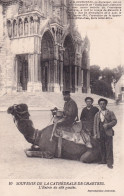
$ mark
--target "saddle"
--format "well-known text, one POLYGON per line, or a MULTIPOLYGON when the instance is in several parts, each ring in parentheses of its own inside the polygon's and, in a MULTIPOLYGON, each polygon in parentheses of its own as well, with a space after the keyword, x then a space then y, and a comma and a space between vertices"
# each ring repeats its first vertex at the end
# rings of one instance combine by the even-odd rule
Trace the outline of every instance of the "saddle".
POLYGON ((74 124, 70 127, 66 126, 56 127, 57 124, 63 117, 62 113, 60 111, 59 115, 54 116, 54 125, 50 140, 51 141, 52 141, 52 137, 54 136, 58 138, 58 158, 61 157, 62 143, 62 139, 68 140, 68 141, 76 143, 76 144, 85 145, 89 148, 93 148, 92 147, 90 140, 90 136, 86 130, 83 130, 82 127, 82 123, 80 122, 74 122, 74 124))
POLYGON ((85 130, 82 130, 82 123, 80 122, 76 122, 71 126, 73 127, 63 127, 63 126, 56 129, 54 133, 55 138, 56 137, 60 137, 69 141, 73 142, 77 144, 80 144, 85 145, 90 148, 92 147, 90 142, 90 138, 89 134, 86 133, 85 130))

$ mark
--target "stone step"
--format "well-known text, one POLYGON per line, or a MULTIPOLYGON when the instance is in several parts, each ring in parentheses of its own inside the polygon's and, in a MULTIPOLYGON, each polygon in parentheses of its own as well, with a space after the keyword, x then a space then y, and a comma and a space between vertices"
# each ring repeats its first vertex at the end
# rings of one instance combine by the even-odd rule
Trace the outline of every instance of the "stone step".
MULTIPOLYGON (((61 93, 48 93, 50 92, 44 93, 45 92, 33 93, 22 92, 20 93, 7 94, 5 95, 0 97, 0 109, 1 111, 5 110, 10 106, 14 104, 24 103, 28 105, 30 109, 35 110, 49 110, 55 107, 62 109, 64 104, 64 102, 63 97, 61 93)), ((94 94, 78 93, 71 93, 71 97, 75 100, 77 104, 79 109, 80 109, 85 106, 85 98, 88 96, 92 97, 94 100, 94 105, 97 105, 98 99, 101 97, 99 96, 94 94)), ((111 104, 115 103, 115 101, 107 98, 107 99, 110 105, 111 104)))

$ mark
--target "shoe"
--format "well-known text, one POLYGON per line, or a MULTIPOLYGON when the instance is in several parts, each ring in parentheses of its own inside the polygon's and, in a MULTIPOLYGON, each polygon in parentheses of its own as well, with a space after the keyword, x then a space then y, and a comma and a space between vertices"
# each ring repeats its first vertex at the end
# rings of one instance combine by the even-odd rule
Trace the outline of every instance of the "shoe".
POLYGON ((113 165, 111 164, 107 164, 108 168, 113 169, 113 165))

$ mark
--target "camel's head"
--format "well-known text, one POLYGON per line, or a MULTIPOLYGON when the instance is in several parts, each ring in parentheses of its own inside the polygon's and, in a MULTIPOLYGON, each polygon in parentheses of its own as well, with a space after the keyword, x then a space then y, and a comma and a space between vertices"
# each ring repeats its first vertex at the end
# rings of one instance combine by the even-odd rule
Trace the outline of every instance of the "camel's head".
POLYGON ((28 110, 28 106, 25 104, 14 104, 14 105, 8 108, 7 112, 8 114, 12 114, 15 118, 17 116, 20 117, 18 116, 23 117, 29 117, 30 116, 28 110))

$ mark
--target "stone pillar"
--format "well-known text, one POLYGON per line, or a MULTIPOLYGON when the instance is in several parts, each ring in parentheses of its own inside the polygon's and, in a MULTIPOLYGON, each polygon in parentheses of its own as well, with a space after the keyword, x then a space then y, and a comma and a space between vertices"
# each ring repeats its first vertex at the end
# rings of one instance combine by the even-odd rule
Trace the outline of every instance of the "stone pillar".
POLYGON ((37 16, 34 16, 34 34, 37 34, 37 24, 38 26, 37 22, 38 24, 38 20, 37 16))
POLYGON ((41 62, 41 54, 38 54, 38 82, 40 82, 42 86, 42 76, 41 73, 42 75, 41 62))
POLYGON ((15 78, 14 76, 15 84, 15 91, 18 91, 18 64, 17 57, 15 57, 15 64, 14 62, 15 66, 14 70, 15 72, 15 78))
POLYGON ((72 67, 73 66, 69 65, 70 73, 70 89, 67 90, 70 90, 71 93, 72 89, 72 67))
POLYGON ((47 75, 48 73, 47 77, 48 87, 47 91, 50 92, 51 92, 52 86, 51 87, 50 75, 50 71, 51 67, 49 66, 51 66, 50 62, 46 62, 47 64, 47 75))
POLYGON ((42 91, 42 85, 40 81, 38 79, 39 61, 39 55, 37 54, 29 54, 28 57, 28 78, 29 78, 27 87, 27 91, 30 92, 42 91))
POLYGON ((78 73, 77 70, 77 66, 75 66, 75 92, 79 91, 78 90, 78 85, 77 87, 78 83, 77 78, 78 73))
POLYGON ((78 92, 81 93, 82 93, 83 81, 83 69, 82 71, 80 66, 77 68, 79 68, 79 72, 78 85, 78 92))
POLYGON ((14 31, 13 20, 11 20, 11 26, 12 30, 11 28, 12 34, 12 39, 14 36, 14 31))
POLYGON ((90 87, 90 70, 87 70, 87 82, 86 80, 87 84, 87 93, 90 93, 91 92, 90 87))
POLYGON ((30 17, 28 15, 28 35, 30 35, 30 17))
POLYGON ((60 61, 60 91, 63 91, 63 63, 64 62, 60 61))
POLYGON ((54 59, 55 57, 54 62, 54 92, 60 92, 60 88, 58 78, 58 74, 59 74, 58 70, 58 66, 59 52, 59 48, 57 44, 56 44, 54 48, 54 59))
POLYGON ((54 77, 55 79, 54 68, 54 64, 53 60, 52 60, 48 62, 48 68, 47 66, 48 72, 48 90, 49 92, 53 92, 54 90, 54 79, 55 81, 54 77))
POLYGON ((22 16, 22 29, 23 27, 22 31, 22 35, 20 36, 24 36, 24 18, 22 16))
POLYGON ((58 81, 58 66, 57 62, 58 64, 57 60, 54 60, 54 92, 60 92, 60 87, 58 81))

